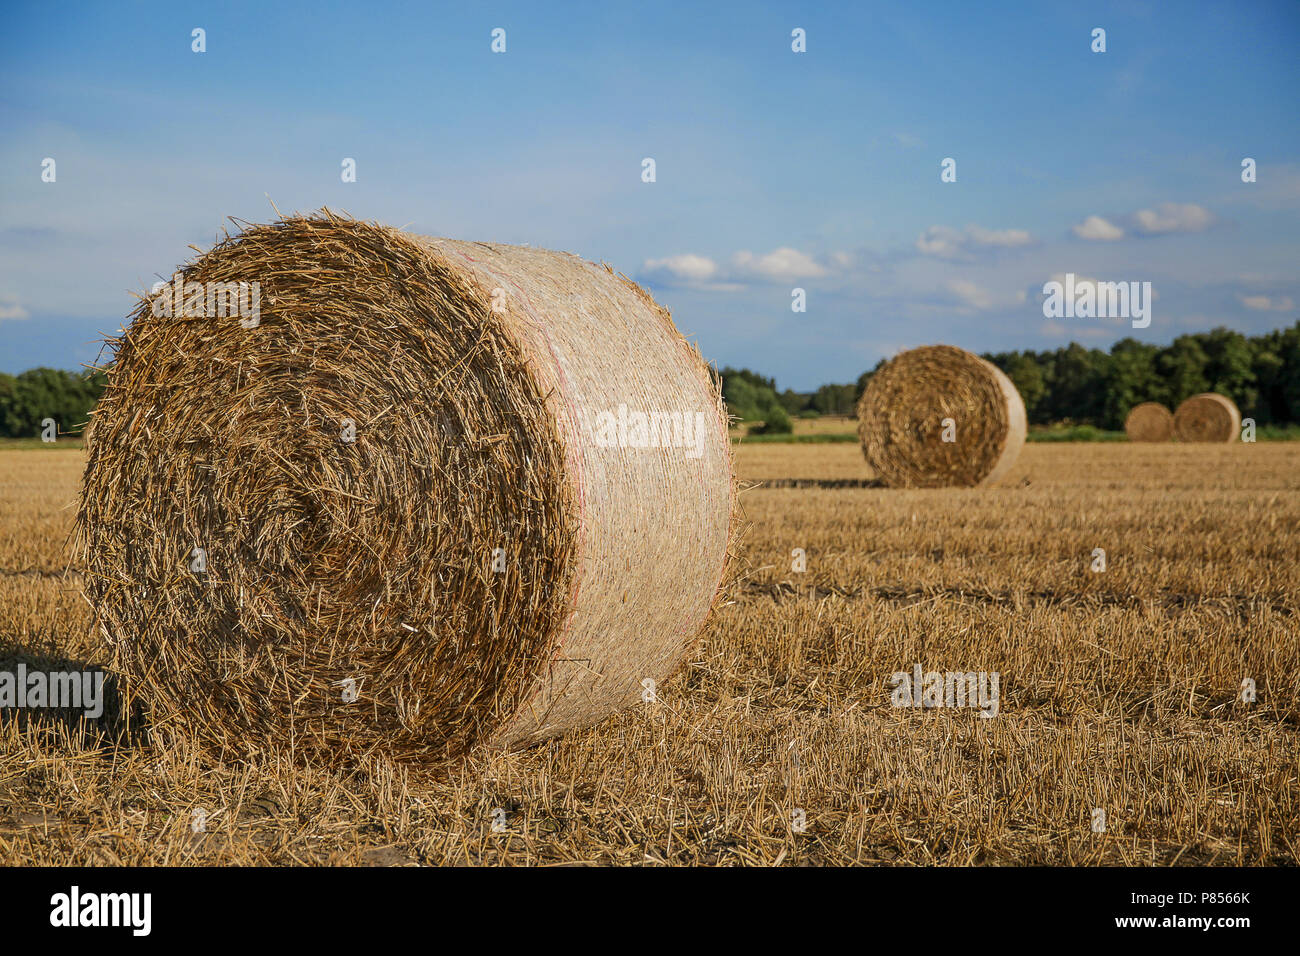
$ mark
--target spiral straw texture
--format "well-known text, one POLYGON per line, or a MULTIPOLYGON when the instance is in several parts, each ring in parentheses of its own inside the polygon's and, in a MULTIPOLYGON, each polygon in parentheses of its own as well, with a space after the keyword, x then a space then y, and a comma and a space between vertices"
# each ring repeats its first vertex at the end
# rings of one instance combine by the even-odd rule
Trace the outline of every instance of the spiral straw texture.
POLYGON ((1167 442, 1173 437, 1174 416, 1163 404, 1156 402, 1143 402, 1133 407, 1125 418, 1124 429, 1131 442, 1167 442))
POLYGON ((129 692, 148 705, 151 733, 180 734, 222 751, 287 751, 316 760, 355 759, 375 752, 412 761, 438 761, 477 745, 520 747, 598 721, 671 674, 699 631, 718 593, 727 562, 735 497, 725 408, 706 363, 644 290, 605 267, 547 250, 422 237, 326 212, 245 228, 181 268, 184 283, 260 283, 260 319, 156 314, 159 292, 143 299, 115 348, 107 388, 92 418, 77 533, 87 593, 129 692), (648 438, 641 414, 662 426, 648 438))
POLYGON ((917 488, 988 485, 1001 480, 1014 465, 1025 440, 1027 425, 1023 401, 1011 381, 996 367, 974 355, 954 346, 938 345, 912 349, 893 358, 872 375, 858 405, 859 435, 867 462, 887 486, 917 488))
POLYGON ((1235 441, 1239 436, 1241 425, 1241 415, 1235 403, 1225 396, 1215 393, 1202 393, 1184 400, 1174 414, 1174 433, 1181 442, 1202 442, 1227 443, 1235 441))

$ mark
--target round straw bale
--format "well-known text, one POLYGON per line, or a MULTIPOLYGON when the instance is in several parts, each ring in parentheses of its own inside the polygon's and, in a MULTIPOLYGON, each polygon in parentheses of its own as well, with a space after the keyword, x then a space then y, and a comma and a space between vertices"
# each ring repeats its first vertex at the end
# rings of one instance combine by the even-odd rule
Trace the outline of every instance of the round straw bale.
POLYGON ((886 485, 897 487, 973 486, 996 483, 1011 470, 1024 443, 1027 428, 1024 404, 1016 388, 998 368, 974 355, 954 346, 938 345, 912 349, 893 358, 872 375, 858 405, 858 429, 867 462, 886 485))
POLYGON ((129 688, 149 709, 151 732, 174 732, 209 748, 353 759, 372 753, 431 763, 478 745, 518 748, 594 722, 644 696, 675 669, 711 609, 725 572, 735 498, 725 407, 707 364, 645 291, 607 267, 548 250, 416 236, 325 212, 245 228, 180 269, 179 280, 143 299, 115 350, 106 390, 93 416, 78 528, 88 596, 129 688), (243 283, 258 316, 199 314, 215 283, 243 283))
POLYGON ((1174 415, 1174 433, 1181 442, 1200 442, 1231 443, 1239 437, 1241 422, 1240 412, 1232 400, 1218 393, 1202 393, 1184 400, 1178 407, 1174 415))
POLYGON ((1133 407, 1125 419, 1124 429, 1130 441, 1137 442, 1162 442, 1169 441, 1173 435, 1174 417, 1167 407, 1157 402, 1143 402, 1133 407))

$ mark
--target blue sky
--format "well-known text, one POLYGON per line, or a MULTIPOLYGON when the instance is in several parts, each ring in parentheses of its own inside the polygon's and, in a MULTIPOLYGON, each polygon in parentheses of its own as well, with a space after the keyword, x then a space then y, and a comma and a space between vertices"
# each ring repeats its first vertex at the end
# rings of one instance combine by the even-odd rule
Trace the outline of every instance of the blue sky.
POLYGON ((851 379, 898 349, 940 341, 981 350, 1109 344, 1126 334, 1156 342, 1222 324, 1251 333, 1291 324, 1300 316, 1300 2, 1118 3, 736 4, 404 4, 8 4, 0 31, 0 371, 90 362, 142 290, 215 238, 229 216, 254 221, 327 206, 429 234, 546 246, 600 259, 647 285, 714 363, 753 367, 798 390, 851 379), (1121 319, 1044 319, 1042 283, 1065 272, 1102 280, 1151 281, 1155 294, 1151 327, 1138 331, 1121 319), (357 183, 340 182, 342 158, 357 160, 357 183), (1257 183, 1241 182, 1241 158, 1257 160, 1257 183), (944 157, 956 159, 957 182, 939 181, 944 157), (1093 27, 1106 29, 1106 53, 1091 52, 1093 27), (506 53, 490 51, 493 28, 506 29, 506 53), (205 29, 207 52, 191 52, 192 28, 205 29), (791 312, 793 288, 806 290, 807 312, 791 312), (792 29, 806 30, 807 53, 792 52, 792 29), (41 182, 43 158, 56 159, 56 182, 41 182), (642 182, 642 158, 656 160, 656 182, 642 182))

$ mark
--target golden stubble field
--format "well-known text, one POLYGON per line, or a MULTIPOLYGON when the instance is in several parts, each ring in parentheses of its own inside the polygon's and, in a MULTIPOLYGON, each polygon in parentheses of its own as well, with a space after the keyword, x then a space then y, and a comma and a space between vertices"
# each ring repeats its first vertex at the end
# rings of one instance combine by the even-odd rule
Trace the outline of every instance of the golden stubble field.
MULTIPOLYGON (((540 748, 516 754, 482 753, 439 775, 376 762, 342 771, 297 766, 288 759, 219 764, 122 736, 109 717, 91 726, 0 717, 0 864, 546 864, 572 862, 643 864, 1295 864, 1300 845, 1300 444, 1134 446, 1123 444, 1028 445, 1007 485, 992 490, 896 491, 874 488, 856 445, 743 445, 737 452, 748 522, 730 591, 679 675, 659 688, 659 699, 540 748), (982 719, 976 709, 891 707, 892 674, 926 670, 999 673, 998 716, 982 719), (803 549, 807 570, 794 571, 794 549, 803 549), (1247 678, 1257 690, 1254 702, 1241 700, 1247 678), (1106 571, 1094 572, 1097 548, 1105 550, 1106 571)), ((0 450, 0 671, 20 658, 48 669, 106 665, 109 652, 92 634, 76 576, 62 576, 83 457, 79 450, 0 450)))

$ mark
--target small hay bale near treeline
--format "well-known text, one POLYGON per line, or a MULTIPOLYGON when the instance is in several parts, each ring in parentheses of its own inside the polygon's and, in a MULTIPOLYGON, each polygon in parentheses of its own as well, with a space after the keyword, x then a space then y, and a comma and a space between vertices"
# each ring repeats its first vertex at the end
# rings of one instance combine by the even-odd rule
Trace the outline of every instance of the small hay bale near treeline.
POLYGON ((725 407, 708 365, 643 289, 604 266, 543 249, 422 237, 324 211, 246 227, 181 268, 178 283, 260 283, 257 320, 156 307, 173 285, 143 298, 114 348, 107 388, 92 418, 78 525, 79 550, 95 620, 131 693, 147 706, 153 736, 182 735, 216 751, 288 753, 326 763, 378 754, 432 763, 481 745, 517 748, 593 723, 634 702, 677 667, 719 595, 731 545, 735 492, 725 407))
POLYGON ((1133 407, 1125 419, 1124 429, 1130 441, 1137 442, 1167 442, 1173 437, 1174 417, 1167 407, 1157 402, 1143 402, 1133 407))
POLYGON ((994 365, 955 346, 937 345, 907 350, 889 361, 872 375, 858 405, 859 435, 868 464, 887 486, 917 488, 990 485, 996 483, 1012 469, 1024 443, 1027 430, 1025 406, 1013 383, 994 365))
POLYGON ((1217 393, 1202 393, 1184 400, 1178 407, 1174 415, 1174 433, 1180 442, 1232 443, 1239 437, 1241 426, 1241 415, 1235 403, 1227 397, 1217 393))

